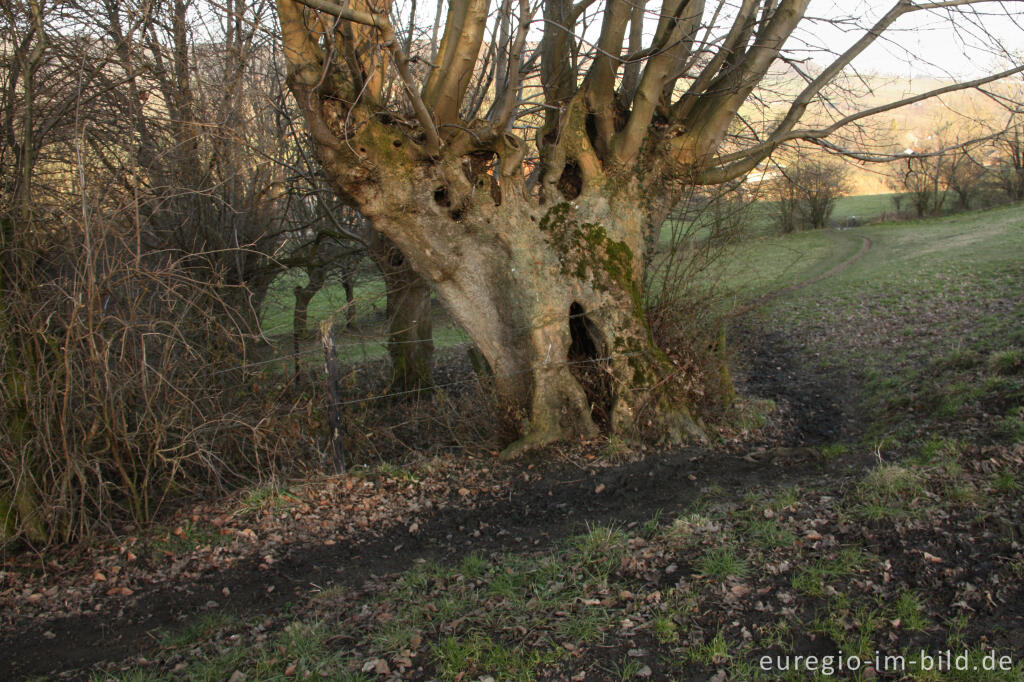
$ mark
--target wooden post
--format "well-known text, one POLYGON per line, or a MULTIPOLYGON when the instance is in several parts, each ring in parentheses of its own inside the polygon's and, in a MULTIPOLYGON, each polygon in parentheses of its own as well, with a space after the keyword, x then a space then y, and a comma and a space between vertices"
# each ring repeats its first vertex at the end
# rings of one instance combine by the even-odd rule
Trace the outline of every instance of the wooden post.
POLYGON ((333 317, 321 321, 321 338, 323 347, 328 400, 329 450, 322 463, 324 469, 333 469, 334 473, 341 474, 345 473, 345 456, 342 438, 341 419, 339 403, 339 372, 333 336, 333 317))

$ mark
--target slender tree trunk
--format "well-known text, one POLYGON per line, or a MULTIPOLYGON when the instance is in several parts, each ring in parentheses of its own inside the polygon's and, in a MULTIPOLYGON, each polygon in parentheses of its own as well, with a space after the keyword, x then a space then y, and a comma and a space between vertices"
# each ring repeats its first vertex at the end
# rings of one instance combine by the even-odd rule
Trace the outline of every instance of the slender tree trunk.
POLYGON ((354 290, 354 282, 351 273, 346 272, 343 276, 342 283, 345 294, 346 302, 346 329, 351 331, 356 329, 356 312, 354 290))
POLYGON ((377 236, 369 248, 370 255, 384 276, 387 300, 388 350, 391 361, 391 390, 401 393, 426 390, 432 386, 432 363, 433 357, 431 291, 426 281, 414 270, 401 252, 383 237, 377 236))
POLYGON ((309 280, 306 286, 302 287, 296 286, 294 290, 295 302, 293 313, 293 349, 296 375, 300 372, 299 362, 301 341, 310 337, 310 333, 308 329, 308 309, 310 301, 324 286, 324 274, 320 269, 314 268, 309 273, 309 280))

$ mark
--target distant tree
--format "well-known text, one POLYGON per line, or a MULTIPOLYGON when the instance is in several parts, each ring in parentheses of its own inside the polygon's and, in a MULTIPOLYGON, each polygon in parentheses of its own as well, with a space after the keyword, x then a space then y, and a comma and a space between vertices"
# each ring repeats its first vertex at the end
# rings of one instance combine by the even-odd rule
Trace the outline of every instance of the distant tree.
POLYGON ((946 197, 946 187, 943 180, 943 165, 946 160, 942 154, 909 154, 902 160, 893 163, 893 173, 896 180, 895 184, 905 193, 919 218, 935 214, 943 207, 946 197))
POLYGON ((775 220, 778 230, 785 233, 803 229, 820 229, 827 226, 837 199, 849 191, 848 166, 841 160, 822 155, 801 154, 791 163, 781 168, 779 175, 769 182, 769 197, 775 200, 775 220))
POLYGON ((892 164, 890 186, 899 191, 905 192, 918 217, 933 215, 942 210, 951 195, 954 199, 953 209, 967 210, 973 207, 986 185, 989 173, 982 161, 980 140, 986 137, 978 122, 961 122, 945 121, 935 125, 920 151, 907 151, 902 158, 892 164))
POLYGON ((984 186, 987 173, 985 168, 968 149, 959 149, 948 154, 946 160, 940 167, 942 178, 948 191, 954 195, 956 199, 955 207, 960 210, 968 210, 975 205, 977 198, 984 186))
POLYGON ((998 157, 997 177, 1000 186, 1011 201, 1019 201, 1024 199, 1024 122, 1017 120, 1003 133, 996 138, 996 146, 998 157))

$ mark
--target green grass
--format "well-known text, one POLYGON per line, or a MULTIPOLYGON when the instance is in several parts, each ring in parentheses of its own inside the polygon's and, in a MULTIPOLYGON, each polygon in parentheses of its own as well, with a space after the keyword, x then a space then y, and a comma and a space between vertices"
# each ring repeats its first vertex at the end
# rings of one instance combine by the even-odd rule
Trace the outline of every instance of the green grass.
MULTIPOLYGON (((819 491, 805 483, 747 495, 709 484, 686 516, 632 527, 598 526, 547 551, 495 557, 472 553, 448 567, 425 561, 390 579, 375 592, 355 597, 326 590, 301 617, 280 612, 264 642, 245 639, 252 626, 210 615, 162 639, 163 648, 190 653, 185 679, 227 680, 236 669, 251 679, 306 679, 378 679, 380 675, 360 672, 374 658, 392 662, 410 649, 440 679, 560 679, 579 662, 572 652, 583 646, 613 677, 635 675, 643 664, 621 653, 623 622, 643 607, 646 618, 631 623, 668 667, 692 673, 692 667, 725 668, 731 679, 755 679, 760 673, 750 666, 761 646, 788 650, 809 632, 827 637, 848 653, 871 653, 883 631, 950 632, 951 648, 966 647, 967 624, 938 622, 935 600, 910 586, 889 587, 888 601, 875 601, 858 586, 869 580, 880 586, 880 560, 859 547, 813 547, 799 541, 809 514, 827 514, 811 507, 819 491), (735 579, 755 588, 788 580, 795 597, 792 614, 775 614, 765 626, 749 625, 756 642, 745 640, 720 603, 735 579), (669 582, 653 582, 670 563, 678 565, 669 582), (237 645, 221 646, 225 634, 242 633, 237 645)), ((930 508, 975 505, 981 510, 1021 491, 1021 474, 1011 467, 975 475, 967 464, 968 435, 918 427, 941 412, 954 422, 982 405, 1011 433, 1024 427, 1019 410, 1023 328, 1020 306, 1024 222, 1017 209, 1001 209, 936 220, 867 227, 837 235, 821 232, 758 240, 734 249, 722 271, 730 284, 750 295, 824 271, 860 248, 859 234, 871 237, 875 248, 844 272, 792 293, 770 306, 773 319, 810 329, 827 366, 860 370, 874 395, 880 431, 864 443, 837 443, 823 447, 823 457, 835 459, 877 447, 881 462, 855 482, 830 492, 846 522, 923 516, 930 508), (1011 305, 987 308, 987 301, 1004 299, 1011 305)), ((241 511, 274 510, 290 503, 285 490, 270 484, 239 498, 241 511)), ((415 483, 418 473, 387 463, 366 474, 415 483)), ((174 538, 191 546, 204 541, 203 529, 190 527, 174 538)), ((170 679, 131 670, 119 679, 170 679)), ((1022 679, 1018 670, 992 679, 1022 679)), ((1024 576, 1024 564, 1017 559, 1012 570, 1024 576)), ((874 524, 881 536, 891 524, 874 524)), ((770 403, 759 410, 769 419, 770 403)))
MULTIPOLYGON (((861 245, 861 237, 870 238, 873 249, 845 271, 793 294, 791 309, 807 305, 806 297, 839 296, 842 303, 879 294, 885 302, 891 295, 884 292, 906 286, 922 292, 945 280, 946 276, 967 273, 984 274, 1020 265, 1020 255, 1024 250, 1024 219, 1018 206, 1010 206, 935 219, 878 224, 836 234, 825 230, 758 238, 733 246, 711 276, 733 291, 752 295, 797 282, 825 271, 857 252, 861 245)), ((891 299, 896 304, 907 299, 901 296, 891 299)))
POLYGON ((760 237, 732 246, 726 259, 711 268, 707 276, 733 294, 733 300, 739 303, 751 298, 795 284, 822 274, 854 255, 861 247, 860 230, 840 232, 817 230, 788 235, 760 237))
POLYGON ((753 518, 746 527, 746 532, 749 537, 758 548, 768 551, 790 547, 796 542, 796 534, 773 519, 763 519, 753 518))
MULTIPOLYGON (((261 311, 261 322, 264 333, 270 336, 291 334, 295 299, 293 289, 307 284, 308 278, 302 270, 291 270, 277 277, 269 287, 261 311)), ((314 330, 320 321, 334 314, 340 322, 345 319, 347 303, 344 289, 340 282, 330 282, 310 300, 308 312, 308 328, 314 330)), ((381 278, 358 283, 354 291, 354 300, 357 320, 365 321, 386 308, 385 284, 381 278)))
POLYGON ((882 619, 881 609, 875 604, 855 603, 845 593, 837 593, 829 599, 828 607, 810 625, 811 631, 819 633, 829 638, 844 655, 868 659, 872 658, 875 650, 875 636, 879 630, 882 619))
POLYGON ((230 544, 234 537, 229 534, 222 534, 219 528, 202 523, 196 523, 186 519, 180 526, 172 529, 166 528, 152 530, 151 538, 142 544, 152 553, 157 555, 166 552, 176 555, 188 553, 205 546, 213 547, 230 544))
MULTIPOLYGON (((1007 443, 1024 439, 1024 372, 1021 358, 1024 345, 1024 258, 1024 215, 1016 205, 927 220, 875 225, 841 233, 843 238, 869 237, 874 247, 843 271, 789 293, 763 306, 762 313, 790 336, 812 338, 816 357, 811 362, 829 370, 864 379, 871 428, 868 436, 878 441, 892 434, 905 443, 951 438, 963 422, 982 419, 992 423, 992 434, 1007 443)), ((737 303, 826 269, 845 256, 834 251, 842 245, 823 232, 771 238, 736 247, 720 266, 724 283, 737 291, 737 303)), ((857 245, 849 244, 845 255, 857 245)))
POLYGON ((819 597, 827 594, 832 583, 838 579, 852 575, 868 563, 870 557, 857 547, 844 547, 830 557, 821 559, 803 566, 797 570, 791 579, 792 588, 803 594, 814 597, 819 597))
POLYGON ((742 577, 748 574, 749 569, 746 562, 740 557, 734 549, 726 547, 727 548, 715 548, 710 550, 698 559, 697 568, 701 575, 711 579, 722 580, 732 577, 742 577))
POLYGON ((861 225, 878 220, 884 215, 893 213, 895 209, 892 201, 893 193, 883 193, 883 194, 849 196, 842 197, 837 201, 831 217, 832 221, 841 225, 846 224, 851 217, 856 217, 861 225))
MULTIPOLYGON (((600 644, 622 616, 602 603, 602 599, 624 588, 611 573, 619 567, 628 538, 619 528, 599 526, 566 541, 559 549, 536 556, 508 555, 491 559, 479 554, 466 555, 456 566, 446 567, 428 562, 419 563, 397 578, 389 588, 370 596, 360 609, 338 611, 331 603, 345 595, 326 591, 317 599, 323 602, 322 615, 289 621, 268 643, 209 648, 212 635, 241 625, 228 617, 206 616, 163 640, 164 648, 207 647, 193 652, 187 675, 191 679, 226 679, 237 669, 249 679, 281 679, 292 665, 297 679, 327 675, 329 679, 363 679, 362 666, 375 659, 393 661, 418 647, 436 668, 439 678, 447 680, 490 676, 496 679, 532 680, 568 655, 565 645, 600 644), (338 638, 354 642, 359 655, 353 657, 351 646, 340 649, 331 642, 338 638), (522 634, 509 628, 520 625, 522 634)), ((677 638, 676 626, 669 618, 655 627, 658 637, 666 641, 677 638)))
POLYGON ((160 639, 161 646, 168 648, 187 648, 200 645, 222 631, 240 626, 241 622, 235 617, 225 613, 218 611, 202 615, 192 622, 186 625, 178 631, 167 633, 160 639))
POLYGON ((894 616, 900 620, 900 627, 906 630, 924 631, 930 623, 924 614, 924 603, 920 596, 913 592, 903 592, 893 605, 894 616))
MULTIPOLYGON (((833 224, 844 225, 855 215, 862 225, 879 220, 885 215, 895 212, 891 198, 895 195, 890 193, 849 196, 842 197, 837 200, 831 219, 833 224)), ((756 201, 740 209, 744 237, 754 238, 775 235, 775 201, 756 201)), ((705 239, 709 233, 708 224, 712 221, 709 214, 701 214, 693 224, 687 224, 680 221, 670 220, 664 224, 658 241, 664 246, 670 245, 674 238, 674 231, 688 232, 688 238, 705 239)))
MULTIPOLYGON (((339 360, 346 362, 376 359, 386 354, 384 319, 387 303, 385 286, 382 279, 372 279, 359 283, 354 290, 354 304, 356 312, 356 330, 341 330, 347 319, 347 302, 344 289, 340 282, 329 283, 310 300, 306 325, 315 338, 304 343, 309 346, 309 352, 302 358, 303 364, 318 368, 323 362, 316 331, 320 322, 333 316, 336 322, 336 350, 339 360)), ((292 289, 298 285, 305 285, 308 277, 300 271, 289 271, 277 277, 269 287, 261 311, 261 324, 264 335, 279 340, 290 353, 295 299, 292 289)), ((469 337, 460 327, 453 325, 441 311, 436 310, 432 342, 440 348, 469 343, 469 337)), ((292 365, 291 358, 285 358, 280 368, 290 372, 292 365)))
POLYGON ((847 497, 846 501, 855 516, 867 520, 876 521, 884 519, 903 518, 919 515, 926 504, 922 499, 926 493, 921 474, 916 469, 894 464, 880 465, 871 471, 858 483, 847 497))
POLYGON ((718 665, 727 661, 731 658, 730 647, 729 643, 720 630, 712 639, 696 646, 689 650, 688 656, 691 660, 709 665, 718 665))
POLYGON ((843 443, 834 443, 822 447, 820 451, 823 458, 826 462, 830 462, 848 453, 850 449, 849 446, 843 443))

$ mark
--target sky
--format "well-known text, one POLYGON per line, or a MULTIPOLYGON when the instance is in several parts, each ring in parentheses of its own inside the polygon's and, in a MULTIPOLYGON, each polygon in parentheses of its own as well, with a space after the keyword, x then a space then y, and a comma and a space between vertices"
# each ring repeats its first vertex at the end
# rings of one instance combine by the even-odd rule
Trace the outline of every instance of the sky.
MULTIPOLYGON (((1007 63, 999 48, 1004 45, 1017 52, 1019 58, 1024 50, 1024 2, 1015 0, 1006 2, 985 2, 968 9, 970 16, 954 10, 925 10, 905 15, 853 63, 859 69, 905 77, 928 76, 954 76, 962 78, 974 78, 1005 68, 1007 63)), ((859 38, 863 31, 846 30, 812 19, 816 17, 856 17, 859 24, 868 25, 880 18, 893 4, 892 0, 885 2, 862 0, 812 0, 807 15, 812 18, 798 38, 815 45, 841 50, 859 38)))
MULTIPOLYGON (((1018 62, 1024 58, 1024 0, 991 0, 960 8, 916 11, 903 16, 853 63, 858 70, 903 78, 926 76, 965 79, 975 78, 1006 68, 1009 63, 1005 49, 1015 51, 1018 62)), ((811 0, 805 19, 787 44, 790 56, 811 58, 820 65, 828 64, 839 53, 855 41, 895 4, 897 0, 811 0)), ((437 0, 416 0, 418 26, 428 32, 438 5, 437 0)), ((646 22, 648 39, 653 34, 662 0, 646 0, 648 13, 646 22)), ((393 0, 399 26, 406 25, 412 0, 393 0)), ((531 41, 540 40, 543 12, 537 10, 531 28, 531 41)), ((719 18, 720 23, 733 13, 740 0, 724 0, 727 9, 719 18)), ((601 22, 595 18, 590 24, 587 38, 596 42, 601 22)), ((718 0, 706 0, 705 17, 711 16, 718 0)), ((495 14, 502 0, 490 0, 491 11, 495 14)), ((592 4, 590 12, 600 12, 604 2, 592 4)), ((442 12, 446 12, 449 0, 441 0, 442 12)), ((539 5, 544 0, 530 0, 531 7, 539 5)), ((914 0, 921 5, 932 0, 914 0)))

